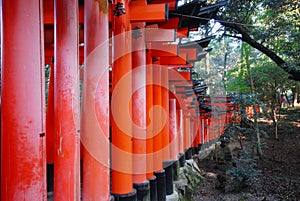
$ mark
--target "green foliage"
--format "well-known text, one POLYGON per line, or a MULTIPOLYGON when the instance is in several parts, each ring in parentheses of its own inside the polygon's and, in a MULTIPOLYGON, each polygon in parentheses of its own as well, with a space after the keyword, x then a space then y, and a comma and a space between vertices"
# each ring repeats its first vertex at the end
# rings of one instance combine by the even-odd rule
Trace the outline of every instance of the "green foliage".
POLYGON ((253 1, 241 0, 242 1, 228 0, 228 6, 219 14, 220 18, 227 23, 226 27, 222 29, 224 36, 229 36, 242 39, 241 37, 241 33, 234 28, 236 26, 240 26, 243 30, 251 39, 246 41, 253 44, 255 40, 257 43, 254 47, 258 49, 262 46, 267 48, 269 53, 270 58, 287 71, 294 72, 300 72, 300 5, 298 0, 287 0, 283 1, 279 0, 257 0, 253 1), (228 26, 230 24, 235 26, 228 26), (281 58, 283 60, 283 66, 281 58))
POLYGON ((240 187, 245 187, 251 184, 252 181, 257 180, 259 175, 262 172, 256 168, 257 166, 257 160, 252 158, 251 157, 248 151, 244 150, 240 150, 239 157, 235 162, 237 166, 230 169, 228 169, 226 173, 235 177, 235 178, 239 178, 239 183, 240 187))
MULTIPOLYGON (((237 115, 242 119, 247 119, 248 117, 246 111, 246 107, 249 106, 261 106, 264 104, 258 98, 256 94, 236 94, 234 97, 233 101, 231 103, 238 107, 239 109, 237 115)), ((254 113, 254 117, 257 117, 258 114, 256 113, 254 113)))
POLYGON ((250 89, 249 85, 246 80, 244 74, 242 73, 241 72, 239 68, 233 68, 235 69, 228 70, 226 77, 226 86, 227 92, 232 93, 250 93, 250 89))

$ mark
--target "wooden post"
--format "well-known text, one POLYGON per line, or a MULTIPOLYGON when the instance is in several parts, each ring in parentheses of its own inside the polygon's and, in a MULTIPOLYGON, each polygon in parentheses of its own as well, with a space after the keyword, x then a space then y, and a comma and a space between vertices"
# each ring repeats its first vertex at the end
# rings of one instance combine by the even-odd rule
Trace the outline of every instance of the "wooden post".
POLYGON ((64 1, 54 0, 54 4, 55 54, 54 98, 55 118, 55 132, 56 136, 55 141, 54 170, 54 200, 68 201, 70 200, 79 201, 80 199, 80 144, 79 127, 80 115, 79 111, 80 107, 79 74, 78 20, 78 4, 77 0, 64 1))
POLYGON ((169 132, 170 136, 169 140, 170 148, 170 159, 172 160, 176 160, 178 159, 179 149, 179 138, 178 133, 179 129, 176 127, 178 126, 176 112, 176 99, 170 99, 169 102, 169 132))
MULTIPOLYGON (((150 50, 149 49, 146 53, 146 60, 147 64, 146 71, 146 80, 147 84, 146 89, 146 99, 147 97, 146 106, 146 121, 147 129, 146 127, 147 135, 147 140, 146 144, 147 154, 147 178, 149 179, 153 177, 154 168, 153 153, 153 126, 154 126, 153 122, 154 118, 152 108, 153 110, 153 75, 152 62, 152 58, 150 50)), ((148 46, 150 45, 149 43, 148 46)))
POLYGON ((153 130, 154 122, 153 124, 154 119, 153 110, 152 112, 153 106, 153 76, 152 61, 152 57, 150 48, 151 44, 147 44, 148 51, 146 51, 146 61, 147 65, 146 70, 146 99, 147 97, 146 104, 146 126, 147 124, 146 130, 146 134, 147 138, 146 142, 147 160, 147 179, 149 180, 150 186, 150 200, 152 201, 156 201, 157 199, 157 183, 156 178, 153 173, 154 173, 154 143, 153 137, 154 128, 153 130))
POLYGON ((5 201, 28 200, 36 201, 47 200, 46 187, 46 156, 45 133, 45 105, 44 74, 44 47, 42 4, 42 0, 34 0, 29 3, 23 0, 3 0, 1 3, 2 30, 1 37, 1 48, 2 56, 1 60, 2 74, 1 114, 2 118, 1 161, 1 200, 5 201))
POLYGON ((145 34, 145 22, 139 23, 132 23, 132 77, 132 85, 133 89, 132 102, 132 109, 133 131, 133 185, 137 192, 137 196, 138 200, 144 200, 151 195, 149 193, 150 188, 149 183, 146 176, 147 170, 147 156, 146 147, 147 143, 146 122, 146 57, 145 34))
POLYGON ((109 200, 110 196, 110 186, 109 163, 110 158, 109 153, 109 104, 109 46, 108 39, 109 35, 108 22, 108 5, 106 0, 95 1, 93 0, 86 0, 84 3, 84 54, 85 60, 83 85, 82 100, 81 127, 81 139, 83 146, 82 156, 83 162, 83 171, 82 175, 83 179, 82 184, 82 201, 99 200, 109 200))
POLYGON ((161 77, 161 67, 160 65, 156 65, 154 66, 153 67, 153 84, 154 82, 153 91, 153 105, 157 107, 157 108, 154 112, 154 124, 153 135, 154 135, 153 139, 153 143, 154 159, 153 158, 154 164, 154 171, 158 172, 162 170, 163 170, 162 161, 163 163, 162 146, 162 127, 163 129, 162 120, 162 104, 161 77))
POLYGON ((132 177, 132 152, 133 154, 132 145, 132 106, 130 101, 128 101, 132 96, 132 71, 131 48, 132 43, 131 40, 131 34, 129 0, 113 0, 113 19, 112 23, 113 39, 113 53, 114 57, 113 61, 112 78, 112 98, 111 102, 112 120, 112 173, 112 187, 111 189, 113 194, 117 200, 136 200, 136 193, 132 186, 133 182, 132 177))
POLYGON ((166 66, 162 66, 161 69, 161 91, 162 97, 161 95, 162 101, 162 105, 164 116, 166 117, 166 121, 165 122, 161 122, 163 123, 162 134, 162 153, 163 161, 166 161, 170 159, 170 158, 169 135, 169 88, 168 83, 169 85, 168 72, 168 67, 166 66))

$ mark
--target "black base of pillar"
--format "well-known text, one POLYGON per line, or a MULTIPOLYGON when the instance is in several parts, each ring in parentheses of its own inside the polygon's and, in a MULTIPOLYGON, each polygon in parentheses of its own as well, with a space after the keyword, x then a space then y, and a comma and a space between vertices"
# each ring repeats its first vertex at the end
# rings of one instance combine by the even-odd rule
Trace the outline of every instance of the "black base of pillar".
POLYGON ((157 179, 156 178, 157 184, 157 199, 158 197, 157 201, 166 201, 166 179, 165 170, 163 170, 159 172, 155 172, 154 175, 155 175, 157 179))
POLYGON ((191 148, 187 148, 189 149, 185 150, 185 159, 187 160, 192 159, 192 149, 191 148))
POLYGON ((185 161, 185 154, 181 153, 179 155, 179 161, 180 167, 184 167, 185 161))
POLYGON ((113 197, 114 197, 114 201, 137 201, 137 193, 135 189, 132 189, 134 190, 130 193, 126 194, 116 194, 112 193, 113 197))
POLYGON ((173 165, 175 161, 173 160, 168 160, 170 161, 165 161, 163 162, 163 166, 165 171, 166 179, 166 195, 170 195, 173 194, 173 165))
POLYGON ((201 151, 202 145, 204 144, 198 144, 198 152, 201 151))
POLYGON ((143 183, 134 183, 133 186, 136 190, 137 192, 137 201, 148 201, 150 196, 150 185, 149 181, 147 181, 143 183))
POLYGON ((198 147, 191 147, 192 152, 192 156, 193 156, 198 154, 198 147))
POLYGON ((180 164, 179 160, 175 160, 177 161, 174 161, 173 166, 173 181, 177 181, 179 176, 180 170, 179 172, 180 164))
POLYGON ((52 163, 48 163, 46 168, 48 169, 46 169, 47 173, 47 192, 53 192, 54 188, 54 164, 52 163))
POLYGON ((152 178, 148 179, 150 184, 150 200, 152 201, 156 201, 158 200, 157 193, 157 183, 156 178, 154 175, 152 178))
POLYGON ((157 183, 156 179, 157 180, 156 176, 151 177, 153 178, 148 179, 150 184, 150 200, 152 201, 154 201, 158 200, 157 195, 157 183))

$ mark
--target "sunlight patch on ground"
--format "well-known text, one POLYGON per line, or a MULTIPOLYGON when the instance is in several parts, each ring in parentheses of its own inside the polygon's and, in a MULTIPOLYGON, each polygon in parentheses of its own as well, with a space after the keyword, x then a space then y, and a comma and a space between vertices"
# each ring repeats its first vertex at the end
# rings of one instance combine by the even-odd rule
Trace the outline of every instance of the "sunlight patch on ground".
POLYGON ((217 174, 216 174, 212 172, 207 172, 206 175, 207 177, 216 178, 217 178, 217 174))
POLYGON ((258 121, 259 122, 270 124, 271 124, 274 122, 270 119, 264 118, 259 118, 258 121))
POLYGON ((300 128, 300 122, 298 120, 297 122, 293 121, 292 123, 291 121, 291 124, 299 128, 300 128))

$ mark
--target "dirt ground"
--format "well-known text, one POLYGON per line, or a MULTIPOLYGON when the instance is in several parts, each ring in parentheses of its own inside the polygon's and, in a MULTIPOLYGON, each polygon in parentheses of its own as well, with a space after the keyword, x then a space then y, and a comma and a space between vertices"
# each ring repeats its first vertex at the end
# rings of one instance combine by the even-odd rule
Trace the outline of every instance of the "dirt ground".
POLYGON ((242 142, 244 148, 242 151, 239 141, 233 137, 230 142, 229 146, 232 151, 232 161, 216 162, 216 160, 206 160, 199 163, 200 168, 204 169, 203 179, 198 188, 194 193, 191 199, 195 201, 288 201, 296 201, 300 200, 300 108, 293 109, 285 109, 280 115, 279 125, 278 130, 279 140, 275 140, 274 129, 272 125, 272 121, 267 118, 259 118, 259 128, 266 132, 261 137, 263 158, 259 159, 252 151, 253 143, 248 135, 242 142))

